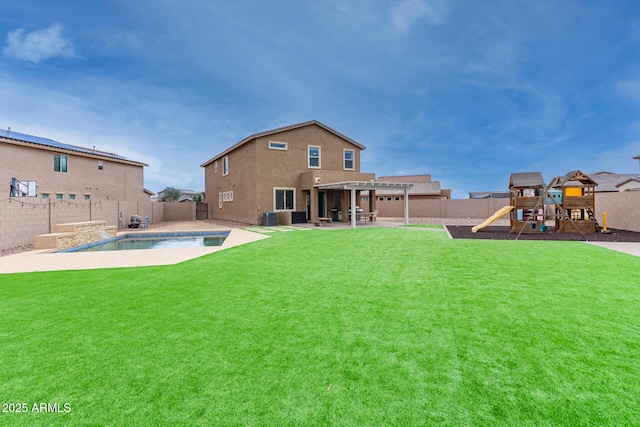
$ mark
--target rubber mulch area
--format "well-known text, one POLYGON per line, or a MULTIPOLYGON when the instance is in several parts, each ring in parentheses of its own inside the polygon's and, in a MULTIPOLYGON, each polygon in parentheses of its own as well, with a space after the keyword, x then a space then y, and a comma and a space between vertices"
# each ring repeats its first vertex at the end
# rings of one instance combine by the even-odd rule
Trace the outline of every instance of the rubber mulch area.
MULTIPOLYGON (((490 226, 480 230, 476 233, 471 233, 472 226, 446 226, 454 239, 478 239, 501 240, 516 240, 518 233, 509 233, 509 226, 490 226)), ((585 233, 586 240, 598 242, 640 242, 640 233, 636 232, 623 230, 609 229, 610 234, 600 233, 585 233)), ((545 240, 568 241, 582 241, 584 240, 579 233, 556 233, 554 227, 549 227, 546 232, 537 231, 532 233, 522 233, 518 240, 545 240)))

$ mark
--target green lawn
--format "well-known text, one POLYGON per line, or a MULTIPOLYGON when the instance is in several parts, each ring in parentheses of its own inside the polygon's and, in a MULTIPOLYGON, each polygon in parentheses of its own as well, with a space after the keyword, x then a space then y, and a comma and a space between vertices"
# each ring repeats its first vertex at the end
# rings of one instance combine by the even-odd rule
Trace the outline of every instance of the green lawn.
POLYGON ((328 426, 489 425, 537 426, 572 425, 640 425, 640 258, 574 242, 448 240, 445 233, 414 228, 368 229, 273 233, 271 238, 170 267, 0 275, 0 395, 2 403, 27 404, 30 412, 34 403, 70 404, 69 413, 0 413, 0 425, 328 426))

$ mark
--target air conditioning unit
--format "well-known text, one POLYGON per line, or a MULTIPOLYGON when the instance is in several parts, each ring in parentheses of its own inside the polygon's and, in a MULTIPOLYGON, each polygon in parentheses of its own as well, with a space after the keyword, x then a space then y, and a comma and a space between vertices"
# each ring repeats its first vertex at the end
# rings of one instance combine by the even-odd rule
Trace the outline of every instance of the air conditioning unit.
POLYGON ((321 182, 321 178, 319 177, 315 177, 315 184, 320 184, 321 182))

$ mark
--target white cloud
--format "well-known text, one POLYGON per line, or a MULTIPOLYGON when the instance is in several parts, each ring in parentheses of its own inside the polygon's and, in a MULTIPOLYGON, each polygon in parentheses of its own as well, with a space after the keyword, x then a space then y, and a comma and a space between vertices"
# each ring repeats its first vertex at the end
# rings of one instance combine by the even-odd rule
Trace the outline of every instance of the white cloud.
POLYGON ((45 60, 57 57, 63 57, 67 58, 75 56, 74 48, 72 42, 63 35, 64 28, 60 23, 56 23, 47 28, 30 32, 26 32, 21 28, 9 32, 6 39, 7 44, 3 50, 4 55, 14 58, 31 62, 37 64, 45 60))
POLYGON ((640 81, 636 80, 628 80, 626 81, 616 82, 615 86, 622 94, 628 97, 635 99, 640 99, 640 81))
POLYGON ((398 31, 406 34, 419 20, 423 19, 431 23, 437 24, 441 22, 443 16, 443 12, 441 6, 433 1, 429 2, 425 0, 404 0, 395 4, 391 9, 390 18, 392 26, 398 31))

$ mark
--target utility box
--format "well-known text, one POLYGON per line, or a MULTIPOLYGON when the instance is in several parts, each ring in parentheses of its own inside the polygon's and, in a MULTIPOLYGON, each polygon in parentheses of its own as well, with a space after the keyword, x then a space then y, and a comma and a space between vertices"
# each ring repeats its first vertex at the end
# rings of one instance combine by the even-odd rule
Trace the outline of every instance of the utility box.
POLYGON ((307 222, 306 212, 304 211, 295 211, 291 213, 292 224, 296 224, 305 223, 307 222))
POLYGON ((265 226, 277 226, 277 216, 276 212, 263 212, 262 221, 262 225, 265 226))

